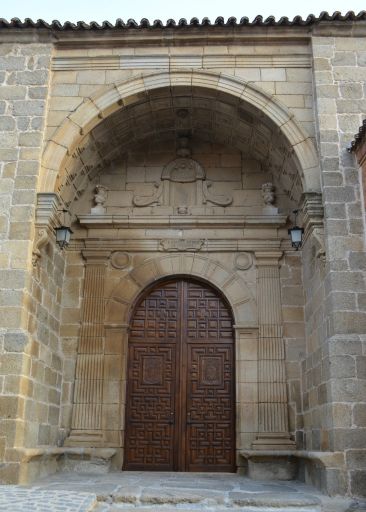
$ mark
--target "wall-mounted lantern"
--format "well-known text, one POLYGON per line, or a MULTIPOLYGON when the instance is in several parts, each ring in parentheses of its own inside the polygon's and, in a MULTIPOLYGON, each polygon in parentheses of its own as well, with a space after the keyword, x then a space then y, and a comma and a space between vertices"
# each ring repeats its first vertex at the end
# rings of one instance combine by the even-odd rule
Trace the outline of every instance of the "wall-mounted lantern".
POLYGON ((292 228, 288 229, 288 234, 290 235, 292 246, 293 247, 298 251, 299 249, 302 245, 302 241, 304 230, 305 229, 298 227, 296 221, 299 210, 298 209, 296 210, 292 210, 295 215, 295 219, 294 224, 295 224, 292 228))
POLYGON ((68 246, 70 241, 71 235, 73 233, 69 226, 66 226, 66 222, 65 217, 66 213, 69 213, 68 210, 63 209, 62 211, 63 215, 63 221, 60 227, 55 228, 56 238, 56 242, 60 248, 62 250, 68 246))

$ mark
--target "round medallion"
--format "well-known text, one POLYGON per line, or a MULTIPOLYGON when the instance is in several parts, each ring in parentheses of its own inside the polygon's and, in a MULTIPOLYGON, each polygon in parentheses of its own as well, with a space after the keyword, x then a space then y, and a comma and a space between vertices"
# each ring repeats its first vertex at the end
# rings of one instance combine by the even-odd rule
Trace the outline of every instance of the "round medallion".
POLYGON ((238 253, 235 259, 235 267, 239 270, 245 270, 249 269, 252 265, 252 260, 253 262, 252 256, 250 253, 242 252, 238 253))
POLYGON ((129 265, 130 261, 130 257, 128 253, 123 252, 119 251, 114 251, 116 252, 113 252, 110 258, 111 264, 114 268, 118 269, 122 269, 127 267, 129 265))

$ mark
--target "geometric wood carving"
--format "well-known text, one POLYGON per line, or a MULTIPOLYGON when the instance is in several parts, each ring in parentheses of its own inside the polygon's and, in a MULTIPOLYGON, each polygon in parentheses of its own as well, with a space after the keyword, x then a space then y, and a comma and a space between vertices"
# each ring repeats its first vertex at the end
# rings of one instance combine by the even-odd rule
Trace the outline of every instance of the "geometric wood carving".
POLYGON ((137 306, 131 321, 129 348, 127 405, 126 414, 125 469, 150 470, 210 471, 233 471, 235 458, 234 397, 234 344, 231 312, 218 293, 208 286, 186 280, 179 280, 161 284, 143 298, 137 306))

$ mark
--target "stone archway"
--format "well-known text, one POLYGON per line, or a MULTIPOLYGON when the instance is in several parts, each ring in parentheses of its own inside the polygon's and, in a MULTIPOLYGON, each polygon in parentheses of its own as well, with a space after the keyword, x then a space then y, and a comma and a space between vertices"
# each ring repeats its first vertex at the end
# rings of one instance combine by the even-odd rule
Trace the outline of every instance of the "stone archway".
MULTIPOLYGON (((239 418, 238 439, 245 439, 246 447, 257 442, 265 447, 294 448, 288 434, 288 407, 284 344, 282 330, 279 272, 279 260, 282 255, 278 229, 286 223, 286 217, 279 215, 277 208, 262 209, 248 220, 248 230, 237 232, 240 239, 250 239, 246 248, 255 253, 258 289, 257 304, 242 277, 234 270, 229 270, 209 256, 203 255, 204 233, 199 234, 199 248, 181 245, 179 228, 190 226, 190 240, 201 225, 211 230, 216 224, 227 233, 235 227, 243 229, 243 214, 215 216, 204 210, 205 176, 196 169, 194 176, 202 208, 197 215, 182 217, 180 211, 171 225, 166 211, 160 214, 160 219, 151 223, 150 215, 144 217, 128 211, 114 215, 103 209, 103 215, 78 215, 79 225, 90 230, 85 241, 85 230, 80 233, 82 246, 96 249, 83 252, 86 262, 85 291, 81 334, 79 341, 71 435, 67 443, 119 447, 123 445, 127 344, 129 319, 135 299, 145 287, 163 277, 183 275, 203 278, 224 292, 232 308, 235 320, 237 349, 236 365, 240 365, 237 398, 237 418, 252 417, 250 432, 241 429, 250 428, 239 418), (123 245, 123 236, 129 236, 130 228, 142 225, 153 230, 151 245, 143 245, 146 233, 136 232, 131 245, 141 254, 145 249, 170 253, 138 261, 113 287, 112 291, 105 292, 105 274, 113 238, 123 233, 117 243, 123 245), (255 230, 256 225, 261 230, 271 228, 269 246, 255 230), (156 234, 159 227, 172 229, 165 240, 156 234)), ((132 79, 88 100, 66 120, 47 147, 44 156, 44 174, 40 190, 58 190, 61 196, 67 183, 69 194, 61 197, 66 206, 74 204, 86 188, 80 181, 94 181, 87 164, 68 173, 65 164, 83 136, 91 132, 90 139, 95 139, 93 129, 100 127, 102 118, 109 118, 109 134, 113 129, 113 116, 128 111, 129 106, 137 107, 141 99, 144 109, 148 98, 157 91, 154 101, 159 102, 159 95, 175 90, 193 94, 194 87, 206 95, 205 102, 213 91, 215 103, 223 98, 234 104, 235 116, 246 115, 245 106, 252 105, 253 111, 270 120, 266 133, 281 132, 286 169, 292 168, 292 184, 282 197, 290 197, 294 187, 299 197, 300 191, 319 189, 317 158, 311 140, 301 129, 290 112, 270 96, 254 86, 231 77, 189 70, 169 73, 161 72, 132 79)), ((128 207, 143 207, 157 202, 155 195, 144 189, 133 195, 128 207)), ((157 191, 166 197, 161 206, 169 206, 171 176, 163 171, 157 191)), ((216 252, 238 250, 237 236, 232 234, 216 246, 216 252)), ((209 197, 210 202, 225 208, 231 201, 222 200, 227 196, 221 194, 209 197)), ((250 122, 253 128, 256 117, 252 116, 250 122)), ((260 146, 268 147, 265 137, 260 146)), ((80 151, 74 151, 75 160, 80 151)), ((173 204, 174 208, 185 205, 173 204)))
POLYGON ((253 84, 231 76, 205 71, 194 71, 190 69, 169 72, 162 71, 133 78, 122 83, 113 85, 109 88, 85 100, 82 105, 69 115, 52 137, 45 149, 42 162, 42 173, 39 185, 39 193, 54 192, 57 188, 56 184, 68 179, 68 174, 64 171, 65 163, 82 139, 105 119, 116 112, 139 101, 142 96, 147 96, 149 92, 165 88, 184 87, 189 89, 196 88, 205 88, 220 95, 225 95, 250 105, 256 109, 265 117, 271 120, 281 133, 294 154, 298 163, 298 170, 304 192, 320 191, 320 175, 318 157, 311 138, 306 134, 287 107, 282 104, 275 98, 253 84))
POLYGON ((282 252, 255 252, 258 277, 258 306, 248 286, 236 271, 232 271, 208 256, 193 253, 171 254, 146 259, 127 272, 122 273, 119 283, 106 295, 105 287, 106 271, 110 252, 101 250, 83 251, 86 262, 85 287, 82 324, 77 361, 71 435, 65 444, 110 447, 119 448, 121 464, 123 459, 124 419, 125 415, 128 337, 129 322, 135 302, 144 289, 164 278, 184 276, 197 277, 211 284, 222 292, 231 306, 235 323, 236 361, 236 381, 237 451, 243 447, 240 439, 250 434, 251 439, 259 438, 258 442, 267 443, 270 436, 273 446, 292 447, 288 434, 288 420, 286 382, 280 308, 279 260, 282 252))

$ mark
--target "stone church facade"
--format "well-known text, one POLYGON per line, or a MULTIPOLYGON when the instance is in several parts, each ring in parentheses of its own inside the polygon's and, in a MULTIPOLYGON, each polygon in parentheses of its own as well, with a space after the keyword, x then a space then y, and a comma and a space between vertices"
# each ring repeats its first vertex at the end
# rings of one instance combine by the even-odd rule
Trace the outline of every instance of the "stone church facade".
POLYGON ((302 19, 230 20, 153 23, 79 24, 0 22, 0 454, 0 482, 27 482, 66 467, 79 469, 94 464, 102 468, 239 471, 254 477, 303 478, 329 494, 366 495, 366 358, 365 215, 362 176, 355 154, 363 149, 359 139, 353 152, 346 150, 366 115, 366 13, 302 19), (55 228, 67 224, 73 231, 69 245, 62 250, 56 245, 55 228), (291 246, 288 232, 295 222, 305 230, 300 251, 291 246))

